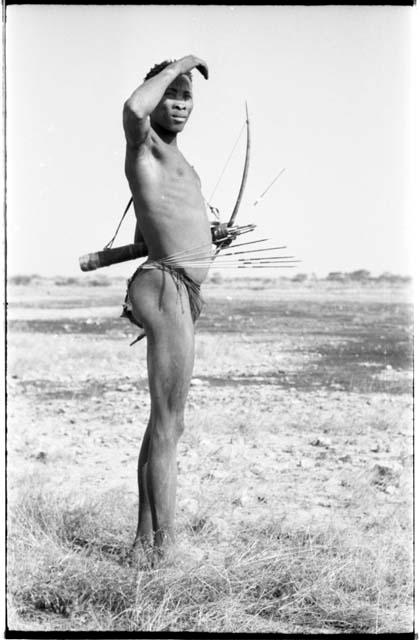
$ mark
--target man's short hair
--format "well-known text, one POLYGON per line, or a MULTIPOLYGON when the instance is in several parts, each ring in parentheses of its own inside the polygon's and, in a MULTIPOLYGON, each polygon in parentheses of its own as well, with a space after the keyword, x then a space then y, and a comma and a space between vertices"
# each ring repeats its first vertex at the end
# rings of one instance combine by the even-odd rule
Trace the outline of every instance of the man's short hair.
MULTIPOLYGON (((174 60, 166 60, 162 62, 154 65, 145 76, 144 81, 145 81, 157 75, 158 74, 168 66, 174 62, 176 61, 174 60)), ((189 71, 184 74, 185 75, 192 81, 192 75, 190 71, 189 71)))

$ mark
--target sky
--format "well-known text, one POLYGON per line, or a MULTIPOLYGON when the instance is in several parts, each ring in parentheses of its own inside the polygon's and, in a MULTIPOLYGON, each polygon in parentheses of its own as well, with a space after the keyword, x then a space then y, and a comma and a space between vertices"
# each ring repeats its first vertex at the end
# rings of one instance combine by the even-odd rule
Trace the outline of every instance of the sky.
MULTIPOLYGON (((252 144, 249 177, 237 224, 257 223, 252 239, 268 237, 301 260, 298 271, 325 276, 331 271, 352 271, 363 267, 376 275, 386 271, 408 275, 413 269, 412 210, 411 194, 413 145, 413 21, 415 8, 382 6, 161 6, 96 6, 24 5, 7 7, 6 50, 7 94, 7 245, 9 274, 80 275, 78 256, 102 249, 113 233, 130 196, 124 173, 125 144, 122 126, 122 105, 154 63, 192 53, 206 60, 210 74, 209 81, 194 73, 194 112, 179 140, 179 147, 201 177, 203 194, 208 199, 245 120, 245 100, 249 108, 252 144), (251 205, 283 167, 285 171, 256 207, 251 205)), ((244 132, 212 201, 227 221, 238 193, 247 139, 244 132)), ((133 241, 134 213, 130 211, 115 246, 133 241)), ((102 269, 105 275, 131 275, 134 262, 102 269)))

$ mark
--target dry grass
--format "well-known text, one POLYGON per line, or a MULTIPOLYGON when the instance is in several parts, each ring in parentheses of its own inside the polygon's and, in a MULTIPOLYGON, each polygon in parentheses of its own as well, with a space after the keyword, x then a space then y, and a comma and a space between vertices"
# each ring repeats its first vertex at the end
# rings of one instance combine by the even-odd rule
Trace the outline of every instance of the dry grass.
POLYGON ((411 631, 411 594, 409 532, 404 526, 388 528, 389 521, 377 521, 365 528, 310 527, 287 529, 272 521, 242 530, 228 544, 223 546, 210 516, 184 521, 178 534, 185 545, 202 550, 203 558, 194 565, 163 565, 158 569, 132 567, 127 560, 135 506, 122 492, 116 490, 82 501, 75 496, 49 493, 29 481, 9 518, 9 627, 14 629, 37 628, 108 630, 247 632, 341 631, 362 632, 411 631))

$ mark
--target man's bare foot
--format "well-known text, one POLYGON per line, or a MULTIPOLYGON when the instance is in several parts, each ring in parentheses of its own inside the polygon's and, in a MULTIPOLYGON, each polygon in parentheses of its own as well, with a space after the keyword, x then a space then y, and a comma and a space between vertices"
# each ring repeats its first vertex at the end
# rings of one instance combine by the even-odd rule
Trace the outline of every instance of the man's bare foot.
POLYGON ((190 540, 184 540, 179 542, 175 542, 167 545, 163 548, 155 547, 153 554, 153 568, 176 568, 182 570, 190 570, 199 565, 204 559, 206 554, 203 550, 191 544, 190 540))
POLYGON ((132 546, 128 555, 127 560, 129 565, 140 570, 151 570, 153 567, 153 558, 154 552, 152 546, 145 544, 138 540, 134 542, 132 546))

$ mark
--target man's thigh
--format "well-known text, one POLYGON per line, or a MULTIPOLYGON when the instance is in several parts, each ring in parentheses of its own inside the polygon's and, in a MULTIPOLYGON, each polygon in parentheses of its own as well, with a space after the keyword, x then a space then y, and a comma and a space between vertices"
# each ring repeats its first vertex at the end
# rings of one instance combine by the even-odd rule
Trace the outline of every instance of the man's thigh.
POLYGON ((153 409, 172 412, 183 411, 192 373, 194 358, 194 324, 192 320, 187 290, 184 285, 175 283, 170 273, 155 269, 140 272, 130 287, 130 297, 135 317, 142 323, 146 331, 149 383, 153 409))

